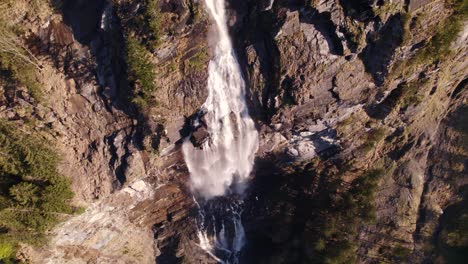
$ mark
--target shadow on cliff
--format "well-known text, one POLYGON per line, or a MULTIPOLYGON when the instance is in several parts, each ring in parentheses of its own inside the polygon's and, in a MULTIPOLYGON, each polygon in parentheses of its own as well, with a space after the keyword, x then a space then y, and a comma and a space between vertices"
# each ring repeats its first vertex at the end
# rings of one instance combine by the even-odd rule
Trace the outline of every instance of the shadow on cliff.
POLYGON ((279 161, 274 156, 256 160, 256 176, 252 183, 250 195, 246 201, 246 207, 243 218, 248 243, 243 252, 241 263, 314 263, 321 256, 315 256, 311 249, 319 237, 317 229, 323 227, 321 212, 328 210, 328 205, 332 204, 330 193, 335 187, 327 176, 316 171, 314 162, 308 162, 298 166, 290 166, 279 161))
MULTIPOLYGON (((109 147, 112 156, 109 161, 109 167, 113 168, 118 186, 122 186, 126 181, 126 172, 128 165, 128 158, 132 155, 131 146, 141 149, 142 135, 144 128, 141 124, 145 124, 137 108, 131 101, 131 91, 128 81, 127 67, 125 60, 125 41, 122 28, 115 9, 108 0, 67 0, 61 1, 57 0, 54 4, 55 9, 62 13, 64 23, 71 29, 74 39, 89 50, 91 56, 80 55, 88 59, 85 63, 81 59, 73 58, 73 53, 68 61, 64 63, 64 71, 68 77, 77 80, 77 91, 87 88, 80 84, 93 83, 98 86, 97 95, 102 101, 105 108, 110 114, 117 110, 121 111, 131 119, 137 119, 141 121, 136 125, 132 123, 121 131, 116 131, 104 138, 109 147), (125 154, 119 155, 114 145, 119 133, 125 133, 122 143, 125 154), (76 73, 84 64, 87 70, 88 80, 84 81, 76 73)), ((86 55, 87 49, 78 50, 86 55)))
MULTIPOLYGON (((366 72, 370 73, 373 78, 375 83, 379 86, 383 84, 388 72, 388 67, 392 59, 396 49, 403 43, 404 23, 403 18, 401 14, 396 14, 389 18, 385 24, 379 28, 376 28, 376 32, 370 32, 367 36, 367 45, 359 55, 359 58, 363 61, 366 72)), ((380 23, 378 21, 378 17, 377 20, 376 27, 379 27, 380 23)))
POLYGON ((125 49, 125 42, 121 26, 114 9, 108 1, 104 0, 64 0, 60 5, 56 5, 57 9, 62 12, 64 21, 72 30, 75 39, 84 46, 88 47, 95 60, 96 65, 93 71, 101 89, 99 94, 105 103, 108 111, 112 111, 112 107, 122 111, 130 116, 135 116, 138 114, 136 108, 130 101, 130 94, 131 90, 127 80, 127 74, 126 63, 124 59, 125 49))
POLYGON ((344 12, 346 16, 349 16, 354 19, 361 22, 370 22, 375 16, 372 5, 376 1, 364 0, 339 0, 340 5, 343 7, 344 12))
POLYGON ((231 33, 241 70, 246 81, 248 95, 247 95, 250 113, 254 119, 267 122, 275 113, 274 97, 277 95, 280 83, 279 65, 280 61, 279 51, 272 33, 276 23, 274 13, 270 11, 261 11, 260 8, 261 3, 254 1, 239 1, 229 0, 229 7, 231 11, 231 16, 235 22, 231 29, 231 33), (254 77, 254 70, 259 70, 263 84, 261 87, 248 87, 254 77), (253 64, 249 64, 248 53, 249 48, 253 49, 259 63, 258 68, 253 64))
POLYGON ((331 54, 342 56, 344 55, 344 48, 340 38, 337 33, 337 27, 331 19, 331 12, 324 12, 320 13, 319 11, 311 7, 301 8, 300 19, 301 23, 312 24, 323 36, 327 42, 329 49, 331 54))

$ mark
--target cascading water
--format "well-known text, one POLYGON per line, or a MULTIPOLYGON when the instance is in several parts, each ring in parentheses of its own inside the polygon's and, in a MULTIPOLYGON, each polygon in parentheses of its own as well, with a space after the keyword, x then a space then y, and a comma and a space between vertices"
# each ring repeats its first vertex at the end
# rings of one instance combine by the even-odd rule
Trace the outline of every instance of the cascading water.
POLYGON ((206 6, 215 24, 218 36, 213 59, 209 62, 208 93, 208 98, 202 107, 203 119, 208 129, 209 139, 199 148, 195 148, 187 139, 182 147, 186 163, 190 172, 191 187, 198 199, 200 215, 198 221, 199 235, 199 245, 213 257, 222 263, 237 263, 239 253, 245 242, 245 235, 241 220, 241 215, 243 208, 242 194, 253 167, 255 153, 258 148, 258 135, 253 121, 249 115, 245 99, 245 84, 229 36, 227 25, 224 0, 205 0, 206 6))

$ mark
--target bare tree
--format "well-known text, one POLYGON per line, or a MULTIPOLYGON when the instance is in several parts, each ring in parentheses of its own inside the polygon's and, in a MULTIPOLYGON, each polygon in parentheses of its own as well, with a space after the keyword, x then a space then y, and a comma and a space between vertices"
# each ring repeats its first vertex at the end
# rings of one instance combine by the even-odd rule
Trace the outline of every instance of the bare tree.
POLYGON ((0 31, 0 53, 5 53, 19 59, 24 62, 32 65, 39 70, 41 69, 40 62, 22 42, 18 38, 18 37, 3 27, 0 31))

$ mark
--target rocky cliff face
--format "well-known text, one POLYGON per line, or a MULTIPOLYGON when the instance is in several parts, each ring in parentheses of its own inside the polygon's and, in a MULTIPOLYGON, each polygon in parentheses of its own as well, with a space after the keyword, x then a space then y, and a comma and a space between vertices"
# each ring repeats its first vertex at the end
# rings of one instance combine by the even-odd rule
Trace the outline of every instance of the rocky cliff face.
MULTIPOLYGON (((400 1, 268 0, 262 1, 229 1, 229 24, 249 90, 249 104, 260 133, 261 143, 244 215, 248 243, 241 263, 373 263, 378 262, 423 263, 445 258, 442 246, 447 214, 454 215, 452 208, 462 200, 467 178, 466 107, 467 45, 466 1, 420 0, 400 1), (456 19, 457 30, 444 34, 456 19)), ((88 207, 83 214, 69 218, 52 231, 50 243, 41 247, 24 246, 18 257, 32 263, 197 263, 216 263, 197 246, 194 221, 196 209, 187 181, 188 174, 179 146, 191 128, 191 119, 206 99, 207 64, 210 57, 210 21, 199 0, 162 0, 158 2, 161 22, 161 43, 149 53, 156 75, 153 97, 157 103, 141 110, 129 101, 128 94, 137 84, 128 81, 124 30, 135 27, 131 19, 141 15, 145 1, 64 1, 56 10, 49 9, 36 16, 18 19, 28 30, 22 37, 41 64, 40 79, 46 96, 43 102, 34 101, 20 86, 13 97, 2 87, 0 117, 21 122, 33 118, 35 128, 56 144, 63 157, 61 172, 72 179, 76 205, 88 207)), ((205 133, 199 129, 191 140, 196 143, 204 140, 205 133)), ((145 40, 146 32, 134 30, 132 34, 145 40)))
MULTIPOLYGON (((257 176, 252 193, 251 213, 247 216, 252 241, 247 262, 253 259, 252 263, 291 263, 341 261, 376 262, 432 261, 438 253, 436 248, 429 249, 441 215, 446 207, 462 197, 463 183, 455 179, 466 179, 465 157, 466 150, 452 150, 434 158, 439 148, 448 148, 454 141, 463 146, 463 132, 455 132, 454 138, 448 138, 453 130, 447 123, 451 116, 460 112, 466 102, 466 95, 463 91, 466 84, 466 22, 449 46, 450 53, 430 53, 434 58, 421 61, 421 55, 430 43, 439 37, 433 33, 448 25, 445 19, 455 16, 449 2, 437 1, 348 2, 342 1, 277 1, 270 10, 252 1, 248 8, 240 9, 245 24, 255 27, 239 26, 242 39, 239 44, 240 53, 244 54, 246 73, 250 83, 253 102, 263 123, 263 152, 259 154, 257 176), (344 210, 353 215, 351 206, 334 208, 345 195, 332 193, 345 192, 361 173, 376 168, 384 169, 372 198, 375 208, 375 219, 366 224, 358 223, 348 231, 336 226, 328 230, 326 214, 344 218, 329 211, 344 210), (357 252, 357 256, 342 256, 347 250, 333 250, 340 246, 352 248, 351 252, 357 252), (340 187, 332 186, 328 178, 340 177, 340 187), (445 174, 439 168, 441 160, 453 165, 444 165, 445 174), (348 244, 341 245, 333 242, 344 238, 348 244), (266 208, 260 214, 257 208, 266 208), (271 254, 270 248, 275 248, 275 254, 271 254), (328 208, 323 208, 328 198, 328 208), (433 176, 441 172, 444 176, 433 176)), ((352 220, 336 220, 336 225, 353 225, 352 220)), ((453 120, 452 126, 459 121, 453 120)))

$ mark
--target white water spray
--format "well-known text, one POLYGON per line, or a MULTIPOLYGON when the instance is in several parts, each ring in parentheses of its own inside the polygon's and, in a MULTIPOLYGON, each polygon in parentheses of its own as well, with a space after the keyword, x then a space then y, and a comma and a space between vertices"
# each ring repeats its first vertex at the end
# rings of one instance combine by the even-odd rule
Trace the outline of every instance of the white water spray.
POLYGON ((199 208, 198 230, 199 246, 211 256, 221 263, 237 263, 240 252, 245 243, 245 234, 241 219, 243 204, 241 197, 252 170, 255 154, 258 148, 258 135, 253 121, 249 115, 245 99, 245 83, 230 40, 227 25, 224 0, 205 0, 207 9, 211 16, 217 29, 218 38, 214 51, 214 56, 208 66, 208 97, 202 108, 203 118, 209 132, 209 140, 203 143, 202 148, 194 148, 189 139, 185 141, 182 147, 186 163, 190 172, 191 189, 206 201, 202 204, 198 204, 199 208), (221 198, 229 191, 229 198, 221 198))
POLYGON ((214 20, 218 35, 218 40, 214 52, 214 58, 210 61, 208 69, 209 73, 208 82, 208 97, 202 108, 205 113, 204 117, 207 126, 210 139, 204 143, 201 149, 193 147, 188 140, 183 144, 183 150, 186 162, 190 172, 191 188, 197 193, 207 199, 224 195, 229 187, 236 183, 237 192, 241 194, 244 188, 243 184, 249 177, 253 166, 255 153, 258 147, 258 135, 253 122, 249 115, 245 99, 245 84, 230 40, 226 23, 224 0, 205 0, 207 8, 214 20))

